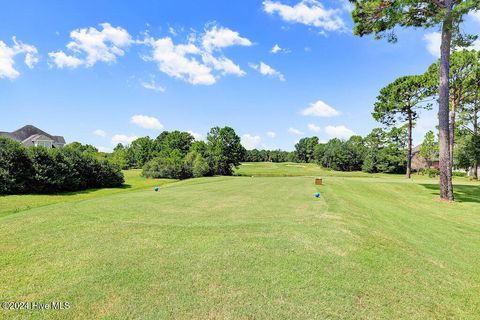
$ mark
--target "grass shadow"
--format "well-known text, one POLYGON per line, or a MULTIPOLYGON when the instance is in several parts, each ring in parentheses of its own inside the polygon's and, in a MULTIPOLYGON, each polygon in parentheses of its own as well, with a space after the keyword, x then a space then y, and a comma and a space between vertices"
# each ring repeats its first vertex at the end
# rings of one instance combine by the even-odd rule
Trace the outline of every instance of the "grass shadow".
MULTIPOLYGON (((476 203, 480 203, 480 185, 454 185, 454 193, 455 201, 462 202, 476 203)), ((422 186, 431 191, 431 194, 435 195, 439 195, 439 184, 421 184, 422 186)))

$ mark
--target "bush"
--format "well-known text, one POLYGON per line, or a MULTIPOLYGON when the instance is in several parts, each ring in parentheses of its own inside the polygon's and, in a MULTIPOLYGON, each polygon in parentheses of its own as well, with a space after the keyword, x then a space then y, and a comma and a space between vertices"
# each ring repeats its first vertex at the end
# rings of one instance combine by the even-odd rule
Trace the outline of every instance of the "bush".
POLYGON ((162 178, 183 179, 190 178, 192 175, 191 167, 186 164, 186 161, 182 157, 180 153, 175 150, 169 155, 155 158, 146 163, 143 168, 142 175, 148 178, 162 178))
POLYGON ((28 190, 33 174, 33 170, 31 160, 27 152, 27 149, 19 143, 11 139, 4 137, 0 137, 0 194, 17 193, 22 193, 28 190))
POLYGON ((431 168, 427 169, 420 169, 418 172, 418 174, 423 175, 427 175, 431 178, 435 178, 435 177, 439 176, 439 170, 434 168, 431 168))
POLYGON ((193 177, 197 178, 198 177, 202 177, 210 175, 210 167, 207 161, 200 153, 195 151, 191 151, 186 157, 185 161, 187 166, 189 167, 193 177))
POLYGON ((452 173, 454 177, 467 177, 467 173, 465 172, 459 171, 455 171, 452 173))
POLYGON ((119 168, 105 161, 101 162, 93 158, 93 155, 83 152, 74 148, 66 147, 62 149, 49 149, 42 147, 27 148, 15 141, 8 138, 0 137, 0 194, 43 193, 51 193, 82 190, 89 188, 118 187, 122 185, 124 181, 123 174, 119 168))

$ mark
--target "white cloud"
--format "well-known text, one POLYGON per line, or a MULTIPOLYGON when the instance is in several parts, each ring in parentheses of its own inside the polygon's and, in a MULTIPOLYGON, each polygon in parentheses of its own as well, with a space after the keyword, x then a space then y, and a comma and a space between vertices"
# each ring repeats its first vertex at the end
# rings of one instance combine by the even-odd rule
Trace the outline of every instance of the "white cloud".
POLYGON ((100 152, 111 153, 113 152, 112 148, 103 146, 98 146, 96 147, 100 152))
POLYGON ((305 134, 301 131, 295 128, 292 127, 288 129, 288 132, 296 135, 301 135, 305 134))
POLYGON ((315 132, 320 132, 321 130, 322 129, 318 126, 314 124, 308 124, 308 126, 307 126, 310 131, 315 132))
POLYGON ((276 133, 272 131, 268 131, 270 132, 267 132, 267 136, 271 138, 276 138, 276 133))
POLYGON ((124 29, 120 27, 113 27, 108 23, 99 24, 103 29, 100 31, 93 27, 73 30, 70 34, 72 40, 66 46, 72 53, 72 55, 66 55, 63 51, 51 52, 49 54, 55 64, 60 68, 68 67, 73 68, 83 65, 90 67, 100 61, 110 63, 115 62, 117 57, 125 55, 124 49, 128 48, 133 42, 129 33, 124 29))
POLYGON ((470 15, 476 22, 480 22, 480 11, 474 11, 470 13, 470 15))
POLYGON ((166 91, 165 87, 161 86, 156 84, 154 80, 153 79, 148 82, 144 81, 141 82, 142 87, 146 88, 147 89, 159 92, 163 92, 162 93, 166 91))
POLYGON ((143 115, 135 115, 131 117, 131 122, 143 128, 148 129, 153 129, 160 130, 164 127, 163 126, 157 118, 149 116, 143 115))
POLYGON ((441 33, 437 32, 432 32, 424 35, 423 39, 426 43, 426 46, 429 53, 436 57, 440 57, 441 33))
POLYGON ((241 142, 244 147, 248 150, 250 150, 258 148, 261 144, 261 140, 260 136, 255 136, 248 134, 244 134, 241 138, 241 142))
POLYGON ((202 54, 202 60, 205 64, 210 65, 216 70, 221 71, 222 75, 230 74, 240 76, 240 77, 245 75, 245 72, 236 64, 231 60, 223 56, 216 58, 211 54, 206 52, 202 54))
POLYGON ((239 33, 228 28, 220 27, 213 25, 210 30, 206 30, 204 35, 202 37, 202 44, 204 49, 210 52, 211 51, 219 49, 237 45, 242 46, 251 46, 252 42, 248 39, 240 36, 239 33))
POLYGON ((352 135, 356 135, 355 134, 354 132, 343 125, 339 125, 341 126, 326 126, 325 128, 325 132, 332 138, 349 139, 352 135))
POLYGON ((258 71, 263 75, 272 77, 276 77, 281 81, 285 81, 285 77, 279 72, 270 66, 264 63, 265 62, 260 62, 260 65, 258 65, 250 63, 249 66, 253 69, 254 69, 258 71))
POLYGON ((111 143, 112 141, 112 144, 116 145, 120 143, 124 145, 128 145, 132 142, 138 138, 139 137, 133 136, 129 136, 122 134, 115 134, 112 138, 111 143))
POLYGON ((283 49, 277 44, 275 44, 273 48, 272 48, 270 52, 274 54, 275 54, 282 51, 283 49))
POLYGON ((151 39, 150 44, 153 48, 153 53, 151 60, 157 62, 159 70, 174 78, 175 78, 184 80, 192 84, 213 85, 216 81, 216 80, 212 73, 212 69, 198 61, 195 57, 191 57, 190 55, 198 54, 201 52, 199 48, 192 43, 175 45, 170 37, 155 40, 151 39))
POLYGON ((102 137, 106 137, 107 133, 103 130, 101 129, 97 129, 92 133, 95 135, 102 137))
POLYGON ((326 117, 331 117, 339 115, 340 113, 326 103, 321 100, 318 100, 310 105, 310 106, 302 111, 301 114, 305 116, 326 117))
POLYGON ((59 68, 69 67, 70 68, 75 68, 83 64, 83 60, 80 59, 73 56, 66 55, 63 51, 59 51, 57 52, 50 52, 49 55, 52 59, 55 65, 59 68))
POLYGON ((207 29, 199 38, 193 33, 185 44, 175 44, 170 37, 166 37, 158 39, 149 38, 145 39, 145 43, 153 48, 152 56, 147 58, 147 60, 155 61, 161 71, 172 77, 183 80, 194 85, 213 85, 221 75, 229 75, 244 76, 245 72, 234 62, 222 54, 222 49, 231 46, 248 46, 252 45, 251 41, 246 38, 241 37, 238 32, 225 28, 214 25, 207 29))
MULTIPOLYGON (((437 32, 432 32, 424 35, 423 39, 426 43, 426 47, 429 53, 438 58, 440 57, 441 53, 441 33, 437 32)), ((480 50, 480 40, 474 40, 471 46, 464 48, 463 49, 472 50, 480 50)), ((461 49, 463 48, 459 48, 457 46, 457 49, 461 49)))
POLYGON ((313 0, 304 0, 293 6, 274 1, 267 0, 263 2, 263 8, 266 13, 271 14, 278 14, 284 21, 292 23, 298 23, 323 29, 329 31, 341 31, 346 29, 344 22, 340 15, 343 9, 326 9, 319 1, 313 0))
POLYGON ((35 64, 39 61, 37 48, 31 45, 22 43, 21 41, 17 41, 15 37, 12 38, 13 44, 11 48, 4 42, 0 40, 0 78, 6 78, 13 79, 17 78, 20 74, 20 72, 14 68, 15 62, 15 56, 21 54, 25 54, 25 57, 24 61, 28 68, 32 69, 35 64))
POLYGON ((203 136, 202 134, 189 130, 191 131, 186 131, 189 133, 193 136, 196 141, 200 141, 203 140, 203 136))

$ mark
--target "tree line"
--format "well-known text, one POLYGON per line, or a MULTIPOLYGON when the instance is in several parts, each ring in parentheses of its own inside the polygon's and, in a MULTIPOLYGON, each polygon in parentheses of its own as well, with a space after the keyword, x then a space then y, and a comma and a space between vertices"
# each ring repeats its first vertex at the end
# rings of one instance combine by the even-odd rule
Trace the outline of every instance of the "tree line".
MULTIPOLYGON (((480 0, 421 0, 417 1, 405 0, 388 1, 368 0, 350 0, 354 5, 352 16, 354 23, 354 34, 361 36, 373 34, 376 39, 385 38, 394 43, 397 39, 395 32, 397 26, 403 27, 426 28, 438 27, 441 31, 440 59, 434 71, 437 79, 439 153, 440 181, 440 197, 445 200, 454 201, 452 178, 454 161, 455 119, 459 102, 455 97, 455 78, 451 73, 451 64, 455 58, 451 59, 452 51, 470 46, 478 37, 477 35, 469 35, 462 32, 461 25, 468 13, 480 10, 480 0)), ((475 144, 479 138, 476 134, 469 142, 475 144)), ((460 91, 458 97, 464 93, 460 91)))
POLYGON ((54 193, 66 191, 75 191, 93 188, 117 187, 123 186, 124 178, 120 168, 104 160, 98 160, 88 152, 84 152, 76 146, 68 146, 58 149, 48 149, 44 147, 26 147, 18 142, 6 137, 0 137, 0 194, 47 193, 54 193))
POLYGON ((165 131, 155 138, 145 137, 138 138, 128 145, 118 144, 114 149, 112 154, 108 156, 109 161, 125 169, 137 168, 142 169, 142 175, 149 178, 166 178, 185 179, 193 177, 199 177, 217 175, 232 175, 234 168, 239 165, 245 158, 246 150, 241 144, 241 139, 231 127, 213 127, 207 135, 206 141, 196 141, 190 133, 178 131, 165 131))
MULTIPOLYGON (((452 53, 451 58, 449 85, 450 89, 449 133, 448 149, 450 165, 449 170, 464 168, 473 168, 473 177, 478 180, 478 168, 480 161, 480 138, 479 123, 480 101, 480 53, 473 50, 463 50, 452 53)), ((374 107, 373 117, 388 127, 394 127, 399 124, 407 123, 407 157, 406 176, 410 179, 412 152, 412 132, 415 126, 415 122, 419 117, 421 110, 430 110, 438 98, 439 84, 437 75, 440 68, 440 61, 431 65, 423 75, 404 76, 397 79, 381 90, 374 107)), ((440 158, 440 148, 437 148, 438 157, 440 158)), ((430 140, 437 137, 428 137, 430 140)))

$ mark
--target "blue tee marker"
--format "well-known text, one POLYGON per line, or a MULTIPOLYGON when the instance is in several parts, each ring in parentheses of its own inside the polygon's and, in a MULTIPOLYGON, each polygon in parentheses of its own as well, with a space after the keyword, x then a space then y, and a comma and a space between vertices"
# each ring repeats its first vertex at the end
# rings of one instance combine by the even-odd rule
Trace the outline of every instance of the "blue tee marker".
POLYGON ((159 188, 160 187, 155 187, 154 190, 156 192, 158 192, 159 188))
POLYGON ((318 192, 313 195, 317 198, 320 198, 320 193, 318 192))

